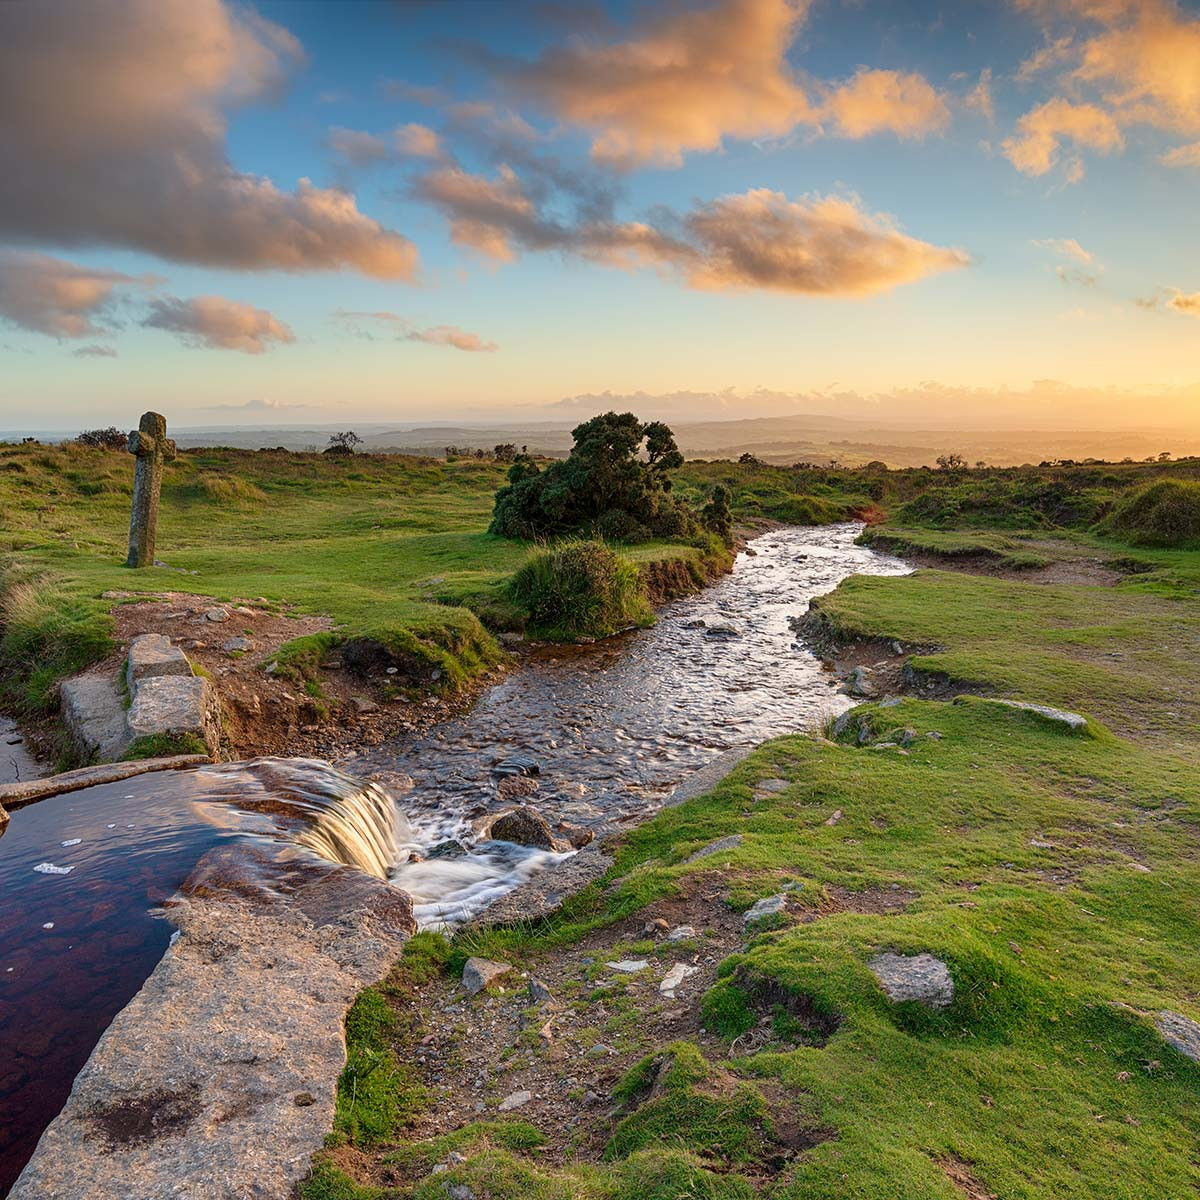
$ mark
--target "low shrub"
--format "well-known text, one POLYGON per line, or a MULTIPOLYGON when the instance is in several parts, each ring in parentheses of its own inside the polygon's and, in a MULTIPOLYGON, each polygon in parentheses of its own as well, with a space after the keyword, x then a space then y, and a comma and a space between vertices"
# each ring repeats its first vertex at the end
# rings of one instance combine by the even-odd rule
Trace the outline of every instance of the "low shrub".
POLYGON ((653 619, 637 568, 601 541, 573 541, 536 554, 514 576, 509 585, 510 598, 529 613, 527 628, 533 636, 566 641, 580 636, 605 637, 631 626, 651 624, 653 619))

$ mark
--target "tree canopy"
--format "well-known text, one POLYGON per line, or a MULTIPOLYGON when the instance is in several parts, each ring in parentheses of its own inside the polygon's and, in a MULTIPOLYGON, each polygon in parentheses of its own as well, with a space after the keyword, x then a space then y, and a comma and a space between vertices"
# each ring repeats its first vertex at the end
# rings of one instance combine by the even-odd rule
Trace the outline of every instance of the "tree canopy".
POLYGON ((505 537, 533 538, 585 532, 616 540, 646 540, 653 537, 681 537, 696 532, 696 516, 689 507, 671 495, 671 472, 684 463, 670 427, 661 422, 642 422, 632 413, 607 412, 581 424, 572 431, 573 447, 567 459, 550 463, 543 470, 529 455, 518 455, 508 473, 508 484, 498 491, 490 531, 505 537))

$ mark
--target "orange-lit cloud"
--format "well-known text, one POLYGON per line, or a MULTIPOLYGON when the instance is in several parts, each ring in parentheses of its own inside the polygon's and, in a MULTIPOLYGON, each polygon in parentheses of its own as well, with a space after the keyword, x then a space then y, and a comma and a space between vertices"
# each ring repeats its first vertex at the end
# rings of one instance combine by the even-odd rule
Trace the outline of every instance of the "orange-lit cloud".
MULTIPOLYGON (((1003 151, 1017 169, 1026 175, 1039 176, 1047 174, 1060 163, 1062 144, 1067 141, 1105 153, 1122 148, 1124 139, 1116 122, 1110 114, 1093 104, 1076 104, 1057 96, 1021 117, 1015 134, 1003 141, 1003 151)), ((1082 164, 1078 158, 1072 158, 1067 165, 1070 177, 1074 180, 1081 176, 1082 164)))
POLYGON ((1177 292, 1166 301, 1166 307, 1172 311, 1194 317, 1200 318, 1200 291, 1189 294, 1177 292))
POLYGON ((867 213, 857 198, 812 196, 793 201, 780 192, 759 188, 700 204, 681 216, 659 209, 653 222, 582 221, 566 224, 547 215, 510 169, 491 180, 456 168, 432 173, 415 182, 415 194, 438 207, 450 222, 452 239, 500 261, 511 261, 519 250, 555 250, 609 266, 650 266, 679 277, 690 287, 703 290, 774 290, 808 294, 852 296, 888 290, 938 272, 968 265, 968 256, 961 251, 939 247, 903 234, 888 217, 867 213))
POLYGON ((292 34, 248 10, 236 10, 217 0, 56 0, 48 4, 0 4, 0 160, 7 164, 0 194, 0 235, 67 244, 108 244, 148 251, 167 259, 242 269, 329 270, 348 267, 379 278, 412 279, 419 259, 413 243, 360 212, 351 194, 301 181, 295 191, 283 191, 266 179, 238 171, 230 164, 225 143, 226 109, 275 95, 303 53, 292 34))
MULTIPOLYGON (((1065 136, 1104 154, 1125 144, 1121 131, 1140 124, 1192 136, 1200 129, 1200 19, 1184 13, 1173 0, 1019 0, 1020 6, 1036 13, 1047 31, 1047 44, 1023 65, 1018 77, 1026 78, 1059 65, 1065 69, 1060 81, 1064 92, 1076 96, 1092 91, 1089 103, 1075 104, 1061 97, 1049 103, 1059 107, 1048 116, 1045 105, 1020 119, 1018 135, 1005 144, 1007 154, 1019 169, 1029 174, 1045 174, 1057 161, 1058 142, 1065 136), (1062 20, 1087 22, 1100 27, 1091 33, 1053 36, 1050 28, 1062 20)), ((1192 165, 1200 155, 1190 143, 1161 156, 1168 166, 1192 165)), ((1083 173, 1076 159, 1069 166, 1074 178, 1083 173)))
POLYGON ((1160 160, 1163 164, 1173 168, 1180 168, 1196 166, 1200 166, 1200 141, 1177 147, 1161 156, 1160 160))
POLYGON ((144 286, 154 281, 148 277, 134 277, 113 271, 83 267, 45 254, 13 250, 0 250, 0 318, 17 327, 59 338, 79 338, 93 336, 103 331, 102 320, 112 311, 118 288, 129 285, 144 286))
POLYGON ((517 94, 537 104, 563 122, 593 131, 592 157, 623 169, 648 162, 678 166, 687 152, 716 151, 727 137, 746 139, 783 137, 801 124, 858 140, 885 131, 909 139, 940 131, 949 123, 950 113, 943 96, 920 74, 863 68, 845 84, 820 87, 821 101, 815 104, 793 74, 787 60, 788 49, 808 14, 810 0, 718 0, 705 6, 671 10, 642 24, 624 41, 577 40, 545 51, 535 62, 508 68, 503 74, 517 94))
POLYGON ((429 173, 413 182, 414 194, 432 204, 444 213, 450 221, 451 239, 458 244, 470 247, 497 260, 510 261, 515 258, 514 241, 533 248, 549 248, 550 242, 542 232, 544 224, 531 198, 526 194, 514 172, 503 165, 494 180, 470 173, 458 167, 449 167, 429 173))
POLYGON ((740 195, 726 196, 691 211, 684 223, 699 251, 698 260, 682 267, 690 286, 705 289, 768 289, 823 295, 859 296, 888 290, 935 273, 965 266, 970 260, 962 251, 938 247, 901 233, 888 217, 867 213, 856 198, 813 196, 794 201, 773 190, 755 189, 740 195))
POLYGON ((473 353, 495 353, 499 348, 498 344, 484 339, 477 334, 452 325, 439 325, 420 329, 410 320, 398 314, 386 311, 371 312, 339 310, 335 315, 359 335, 373 341, 374 336, 362 327, 361 322, 366 321, 381 323, 392 330, 394 340, 419 342, 437 346, 442 346, 473 353))
POLYGON ((1094 254, 1086 249, 1074 238, 1047 239, 1037 239, 1032 243, 1037 247, 1050 250, 1061 256, 1066 257, 1084 265, 1091 265, 1095 263, 1096 259, 1094 254))
POLYGON ((861 69, 852 79, 828 95, 820 111, 822 119, 830 121, 838 134, 851 139, 859 139, 881 132, 890 132, 904 139, 918 138, 944 130, 950 121, 950 111, 942 95, 921 75, 890 70, 873 70, 861 69))
POLYGON ((438 133, 426 126, 416 122, 397 127, 388 137, 342 127, 332 127, 328 134, 327 143, 337 156, 351 167, 362 167, 384 162, 417 159, 439 160, 447 156, 438 133))
POLYGON ((296 339, 290 327, 266 310, 216 296, 201 296, 188 300, 166 297, 151 301, 150 313, 142 323, 145 327, 176 333, 187 344, 196 348, 226 349, 257 355, 277 345, 293 343, 296 339))
POLYGON ((991 68, 984 68, 981 72, 975 87, 964 97, 964 103, 966 107, 979 113, 990 122, 995 120, 995 111, 992 87, 993 79, 993 73, 991 68))
POLYGON ((594 157, 623 166, 649 162, 679 165, 686 151, 715 151, 726 136, 749 138, 782 136, 813 114, 808 99, 793 77, 784 55, 807 11, 807 0, 722 0, 702 9, 669 10, 641 27, 626 41, 607 43, 589 40, 547 50, 536 62, 511 69, 507 77, 515 89, 565 122, 594 130, 594 157))

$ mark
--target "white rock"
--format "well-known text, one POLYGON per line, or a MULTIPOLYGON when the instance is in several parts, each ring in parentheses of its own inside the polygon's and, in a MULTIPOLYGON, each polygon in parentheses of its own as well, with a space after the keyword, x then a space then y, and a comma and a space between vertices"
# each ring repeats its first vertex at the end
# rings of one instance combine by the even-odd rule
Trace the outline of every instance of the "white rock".
POLYGON ((1072 732, 1081 732, 1087 728, 1087 720, 1082 715, 1048 706, 1029 702, 1005 699, 990 699, 989 702, 1034 713, 1043 717, 1048 720, 1067 726, 1072 732))
POLYGON ((1163 1010, 1156 1017, 1154 1022, 1158 1031, 1169 1045, 1194 1061, 1200 1062, 1200 1024, 1176 1012, 1163 1010))
POLYGON ((659 986, 660 993, 669 998, 674 998, 675 990, 690 976, 697 973, 698 967, 683 963, 678 963, 670 970, 661 982, 659 986))
POLYGON ((504 1098, 498 1105, 498 1110, 504 1112, 521 1107, 529 1103, 532 1099, 532 1093, 526 1090, 512 1093, 504 1098))
POLYGON ((606 965, 611 969, 624 973, 636 973, 648 968, 649 964, 647 960, 622 960, 615 962, 607 962, 606 965))
POLYGON ((743 840, 742 835, 734 834, 716 840, 694 852, 686 861, 693 862, 727 850, 735 849, 741 845, 743 840))
POLYGON ((667 935, 666 940, 669 942, 676 942, 692 938, 696 936, 696 930, 691 925, 681 925, 671 930, 667 935))

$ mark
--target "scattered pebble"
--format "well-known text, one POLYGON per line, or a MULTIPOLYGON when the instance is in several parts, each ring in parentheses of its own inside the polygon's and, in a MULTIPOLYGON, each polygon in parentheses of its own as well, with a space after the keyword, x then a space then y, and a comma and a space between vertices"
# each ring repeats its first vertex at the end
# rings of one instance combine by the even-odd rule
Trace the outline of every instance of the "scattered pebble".
POLYGON ((528 1091, 517 1091, 506 1096, 498 1105, 498 1111, 505 1112, 526 1105, 533 1099, 532 1093, 528 1091))

